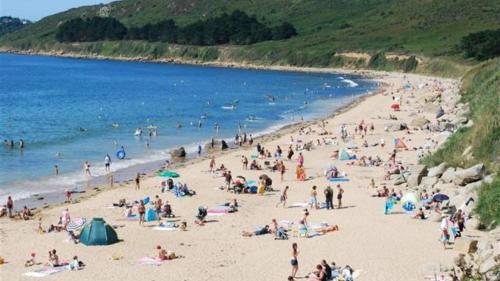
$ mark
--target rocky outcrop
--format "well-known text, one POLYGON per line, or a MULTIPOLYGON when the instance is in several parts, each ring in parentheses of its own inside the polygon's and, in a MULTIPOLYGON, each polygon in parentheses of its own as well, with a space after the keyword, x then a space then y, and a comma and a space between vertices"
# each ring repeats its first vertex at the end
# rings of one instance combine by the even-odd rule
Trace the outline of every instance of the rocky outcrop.
POLYGON ((449 274, 462 280, 466 277, 477 277, 472 280, 477 280, 494 281, 499 280, 500 274, 500 228, 490 231, 488 236, 481 240, 476 240, 464 238, 460 238, 455 244, 455 250, 460 252, 459 256, 454 261, 454 266, 449 274), (475 279, 480 275, 481 279, 475 279))
POLYGON ((455 184, 463 186, 469 183, 477 181, 483 178, 485 174, 485 168, 484 164, 478 164, 476 165, 471 167, 460 171, 456 171, 454 174, 453 181, 455 184))
POLYGON ((422 179, 427 173, 427 167, 424 165, 415 165, 409 168, 410 175, 407 180, 408 186, 409 187, 415 187, 419 185, 422 179))
POLYGON ((422 128, 429 123, 431 122, 423 116, 420 116, 415 118, 410 122, 410 125, 413 127, 422 128))
POLYGON ((184 148, 185 147, 180 147, 180 148, 172 150, 170 153, 172 158, 175 159, 180 160, 178 159, 182 160, 186 158, 187 154, 184 148))
POLYGON ((439 165, 429 169, 428 172, 427 176, 430 177, 441 177, 445 171, 447 167, 447 164, 444 162, 439 165))

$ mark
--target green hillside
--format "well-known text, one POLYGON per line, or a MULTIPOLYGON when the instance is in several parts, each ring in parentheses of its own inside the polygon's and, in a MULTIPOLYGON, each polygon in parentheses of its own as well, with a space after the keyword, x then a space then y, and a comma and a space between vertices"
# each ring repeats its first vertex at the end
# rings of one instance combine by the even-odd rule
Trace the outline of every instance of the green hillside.
POLYGON ((125 0, 102 5, 80 7, 47 17, 34 24, 0 38, 0 47, 22 50, 53 50, 86 54, 112 56, 142 57, 154 59, 165 58, 180 58, 202 60, 246 61, 263 64, 287 64, 301 66, 337 66, 347 63, 362 64, 367 61, 350 61, 334 56, 334 53, 347 51, 374 52, 381 50, 460 60, 461 54, 456 47, 462 37, 472 32, 500 28, 500 1, 490 0, 303 0, 125 0), (190 46, 168 46, 164 43, 153 43, 142 41, 99 42, 71 44, 60 44, 54 39, 59 24, 68 20, 79 17, 108 16, 116 18, 128 27, 138 27, 168 19, 174 19, 176 23, 182 26, 201 19, 212 18, 225 12, 229 13, 237 9, 257 17, 259 21, 269 25, 277 25, 285 21, 292 23, 297 28, 298 36, 286 40, 262 42, 245 46, 194 47, 190 46))

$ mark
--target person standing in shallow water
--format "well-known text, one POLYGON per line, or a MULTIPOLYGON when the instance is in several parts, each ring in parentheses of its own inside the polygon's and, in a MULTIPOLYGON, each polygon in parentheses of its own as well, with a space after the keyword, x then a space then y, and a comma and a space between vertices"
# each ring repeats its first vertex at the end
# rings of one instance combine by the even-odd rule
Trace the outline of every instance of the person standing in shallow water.
POLYGON ((59 169, 58 165, 54 165, 54 171, 55 175, 58 175, 59 173, 59 169))
POLYGON ((105 158, 104 159, 105 167, 105 171, 108 172, 110 171, 111 157, 110 158, 109 154, 106 154, 105 158))
POLYGON ((8 212, 8 216, 11 217, 12 217, 13 210, 14 206, 14 203, 10 195, 7 200, 7 204, 6 205, 8 212))
POLYGON ((86 176, 91 176, 90 167, 90 163, 87 161, 85 161, 84 166, 84 172, 86 176))

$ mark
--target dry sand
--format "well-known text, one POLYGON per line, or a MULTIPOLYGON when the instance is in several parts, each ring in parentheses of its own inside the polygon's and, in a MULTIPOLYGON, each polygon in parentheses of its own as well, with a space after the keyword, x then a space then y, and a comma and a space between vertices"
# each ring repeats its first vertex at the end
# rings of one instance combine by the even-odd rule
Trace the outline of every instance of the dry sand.
MULTIPOLYGON (((441 265, 449 265, 454 255, 454 250, 444 250, 438 240, 440 233, 438 223, 413 219, 399 211, 391 215, 384 215, 384 199, 371 197, 375 190, 367 188, 372 177, 379 186, 383 183, 384 167, 346 166, 346 162, 329 158, 333 150, 343 148, 342 140, 339 145, 315 146, 312 151, 304 151, 306 174, 314 178, 304 182, 295 181, 295 161, 284 161, 287 169, 284 182, 280 182, 278 173, 266 173, 272 177, 275 188, 282 190, 285 185, 290 185, 289 202, 307 202, 311 186, 318 185, 320 202, 324 199, 322 191, 329 183, 322 174, 326 165, 332 163, 348 174, 349 182, 343 183, 345 208, 328 211, 323 209, 311 211, 309 222, 326 222, 339 225, 340 231, 313 238, 291 238, 286 241, 275 241, 272 235, 246 238, 241 236, 241 230, 253 230, 256 226, 270 224, 271 219, 284 220, 299 220, 302 215, 302 208, 276 208, 280 193, 268 193, 264 195, 234 195, 218 189, 224 180, 207 172, 210 160, 199 161, 175 170, 182 175, 178 180, 186 183, 198 193, 192 197, 176 198, 170 193, 160 193, 159 186, 163 179, 152 175, 143 181, 141 190, 135 191, 133 183, 102 192, 82 202, 43 210, 42 214, 44 227, 57 222, 62 210, 68 206, 72 217, 103 217, 109 224, 123 226, 116 229, 121 242, 113 245, 92 247, 66 242, 66 233, 37 234, 37 220, 26 221, 0 220, 0 254, 8 263, 0 266, 0 280, 29 280, 35 278, 23 276, 24 272, 41 267, 24 268, 24 263, 32 252, 37 252, 37 261, 47 262, 49 249, 57 249, 62 260, 68 260, 75 254, 88 266, 79 272, 62 272, 42 279, 52 280, 285 280, 290 273, 291 244, 297 241, 300 253, 298 276, 303 276, 312 271, 322 259, 342 265, 348 264, 362 272, 358 280, 422 280, 441 265), (171 203, 175 213, 188 223, 188 231, 157 231, 152 228, 157 223, 148 223, 143 227, 136 221, 123 221, 123 209, 107 207, 119 199, 136 200, 157 194, 171 203), (203 226, 192 224, 199 205, 212 207, 237 197, 242 206, 238 213, 212 218, 216 220, 203 226), (169 261, 159 267, 140 265, 136 261, 147 255, 156 255, 155 245, 161 245, 185 257, 169 261), (123 256, 122 260, 112 260, 112 256, 123 256)), ((426 131, 414 131, 408 136, 405 131, 385 132, 384 128, 387 124, 403 122, 409 123, 416 111, 421 109, 424 97, 433 96, 433 87, 437 85, 446 89, 442 96, 458 94, 458 81, 423 76, 396 74, 378 74, 377 79, 387 85, 384 92, 368 97, 351 109, 327 120, 327 129, 334 134, 326 137, 339 137, 340 124, 346 123, 351 134, 354 130, 354 126, 362 120, 375 125, 375 131, 365 137, 370 144, 385 139, 386 148, 377 147, 361 148, 356 155, 379 156, 386 162, 393 148, 392 141, 393 137, 405 137, 408 147, 422 146, 427 136, 442 142, 444 136, 426 131), (403 97, 402 111, 391 112, 392 94, 403 97), (409 91, 401 89, 408 81, 416 87, 409 91), (397 115, 398 121, 388 120, 389 114, 397 115), (415 86, 426 83, 430 84, 420 89, 415 86)), ((234 176, 242 175, 249 179, 257 179, 262 171, 242 170, 240 156, 255 154, 255 148, 246 147, 217 157, 216 162, 230 168, 234 176)), ((278 144, 285 152, 292 136, 305 142, 323 137, 316 134, 301 135, 295 130, 262 145, 273 152, 278 144)), ((417 151, 410 150, 399 153, 397 158, 406 165, 417 163, 417 151)), ((418 113, 431 120, 435 122, 434 113, 418 113)), ((363 139, 357 134, 353 142, 361 146, 363 139)), ((318 125, 312 124, 312 129, 318 131, 318 125)), ((393 187, 390 180, 387 187, 393 187)))

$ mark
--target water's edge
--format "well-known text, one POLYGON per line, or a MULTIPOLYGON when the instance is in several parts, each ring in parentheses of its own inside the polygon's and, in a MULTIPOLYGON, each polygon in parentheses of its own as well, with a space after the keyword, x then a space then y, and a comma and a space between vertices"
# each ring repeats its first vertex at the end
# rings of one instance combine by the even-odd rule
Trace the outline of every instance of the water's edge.
MULTIPOLYGON (((165 160, 160 160, 128 167, 124 169, 113 172, 114 186, 110 188, 107 176, 97 177, 87 182, 84 188, 77 190, 73 195, 74 202, 80 202, 96 195, 103 191, 119 188, 133 180, 135 173, 140 173, 148 178, 156 176, 157 172, 164 169, 165 160)), ((328 113, 324 117, 314 118, 308 121, 291 123, 279 127, 274 130, 255 137, 253 143, 265 143, 278 138, 288 133, 296 131, 302 127, 313 125, 347 111, 351 109, 369 97, 383 91, 384 85, 380 83, 377 89, 366 93, 328 113)), ((31 209, 40 208, 51 208, 65 203, 65 193, 60 191, 55 192, 42 193, 26 198, 15 200, 15 206, 16 210, 20 210, 24 205, 31 209)), ((228 153, 252 149, 254 148, 247 145, 241 147, 232 147, 225 151, 220 151, 207 154, 206 153, 199 157, 194 153, 189 154, 184 162, 171 163, 170 169, 182 167, 208 159, 210 157, 216 157, 228 153)), ((183 146, 182 144, 177 147, 183 146)))

